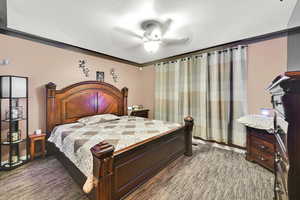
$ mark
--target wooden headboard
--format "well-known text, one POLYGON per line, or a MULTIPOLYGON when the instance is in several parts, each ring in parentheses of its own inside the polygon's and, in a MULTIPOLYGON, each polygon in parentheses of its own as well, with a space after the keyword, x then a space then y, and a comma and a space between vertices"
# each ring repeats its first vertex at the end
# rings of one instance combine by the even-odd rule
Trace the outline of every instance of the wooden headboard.
POLYGON ((82 117, 89 116, 97 114, 105 114, 109 113, 119 115, 127 115, 127 102, 128 90, 125 86, 121 91, 115 87, 107 83, 95 81, 86 81, 84 82, 80 82, 66 87, 60 90, 56 90, 56 84, 51 82, 46 85, 46 97, 47 101, 46 122, 46 131, 48 136, 56 125, 74 122, 82 117))

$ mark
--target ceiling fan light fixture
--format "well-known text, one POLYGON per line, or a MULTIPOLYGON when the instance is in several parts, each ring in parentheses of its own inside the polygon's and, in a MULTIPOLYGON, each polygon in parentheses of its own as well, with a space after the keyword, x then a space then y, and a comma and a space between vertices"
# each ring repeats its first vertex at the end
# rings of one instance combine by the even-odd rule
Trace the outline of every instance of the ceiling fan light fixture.
POLYGON ((158 50, 160 46, 161 41, 159 40, 153 40, 151 41, 145 41, 144 44, 144 48, 147 52, 152 53, 156 53, 158 50))
POLYGON ((157 28, 153 30, 151 34, 152 37, 157 40, 160 39, 161 39, 162 35, 162 34, 160 29, 157 28))

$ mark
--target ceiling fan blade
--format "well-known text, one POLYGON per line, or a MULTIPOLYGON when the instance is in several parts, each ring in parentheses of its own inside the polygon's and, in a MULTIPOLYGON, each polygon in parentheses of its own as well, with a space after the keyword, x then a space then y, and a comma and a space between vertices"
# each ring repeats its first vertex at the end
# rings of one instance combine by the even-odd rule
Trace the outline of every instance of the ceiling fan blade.
POLYGON ((114 30, 115 30, 123 34, 124 34, 134 37, 141 39, 142 39, 144 38, 140 35, 134 32, 133 31, 118 27, 115 27, 114 30))
POLYGON ((169 19, 164 23, 162 25, 162 36, 166 34, 166 33, 169 29, 171 25, 172 21, 173 20, 169 19))
POLYGON ((169 38, 164 38, 166 39, 162 39, 162 42, 167 45, 178 45, 187 43, 189 40, 189 38, 181 38, 177 39, 173 38, 175 39, 169 38))
POLYGON ((144 46, 142 45, 144 44, 135 44, 137 45, 133 45, 124 49, 127 51, 129 51, 137 49, 144 46))

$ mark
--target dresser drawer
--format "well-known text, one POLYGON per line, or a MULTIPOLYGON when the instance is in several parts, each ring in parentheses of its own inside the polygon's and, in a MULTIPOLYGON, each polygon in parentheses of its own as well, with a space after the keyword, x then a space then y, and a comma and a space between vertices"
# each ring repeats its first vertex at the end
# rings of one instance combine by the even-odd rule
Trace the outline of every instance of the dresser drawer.
POLYGON ((269 134, 268 132, 264 130, 247 127, 247 149, 246 160, 251 161, 261 165, 266 168, 272 171, 274 171, 274 163, 275 143, 275 139, 273 134, 269 134))
POLYGON ((262 153, 255 150, 252 150, 251 155, 252 159, 257 163, 258 163, 263 166, 273 171, 274 167, 274 156, 267 154, 262 153))
POLYGON ((253 136, 252 137, 251 143, 251 148, 258 152, 259 152, 271 155, 272 156, 274 155, 275 149, 274 144, 260 138, 253 136))

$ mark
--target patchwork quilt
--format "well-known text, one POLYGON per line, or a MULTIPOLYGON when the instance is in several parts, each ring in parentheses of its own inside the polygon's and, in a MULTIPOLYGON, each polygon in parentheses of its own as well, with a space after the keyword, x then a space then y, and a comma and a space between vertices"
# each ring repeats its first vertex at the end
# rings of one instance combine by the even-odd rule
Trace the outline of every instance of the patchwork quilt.
POLYGON ((117 151, 142 141, 180 127, 181 124, 143 118, 130 116, 122 116, 120 119, 107 122, 100 122, 87 125, 80 123, 75 123, 56 126, 48 140, 53 143, 75 164, 86 177, 92 176, 92 170, 93 168, 92 155, 89 148, 104 140, 111 144, 115 147, 115 151, 117 151))

